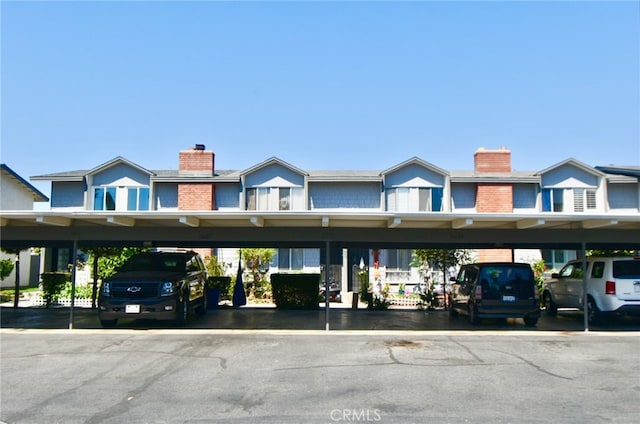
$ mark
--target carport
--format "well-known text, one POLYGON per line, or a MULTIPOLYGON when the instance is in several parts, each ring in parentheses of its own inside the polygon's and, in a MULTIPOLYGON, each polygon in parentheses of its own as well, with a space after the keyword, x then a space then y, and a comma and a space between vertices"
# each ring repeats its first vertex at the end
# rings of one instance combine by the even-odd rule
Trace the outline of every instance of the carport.
MULTIPOLYGON (((343 212, 327 213, 311 211, 295 212, 283 211, 262 213, 253 211, 224 212, 220 211, 188 212, 184 211, 164 212, 43 211, 4 211, 0 223, 2 231, 1 245, 6 248, 27 247, 72 247, 74 258, 80 244, 85 247, 124 246, 154 247, 175 246, 191 248, 300 247, 325 249, 324 264, 329 264, 331 249, 354 248, 464 248, 468 249, 515 248, 547 248, 581 250, 594 249, 640 249, 640 215, 576 214, 543 213, 529 214, 390 213, 343 212)), ((74 306, 70 307, 69 328, 73 328, 74 306)), ((326 308, 326 330, 329 330, 329 303, 326 308)), ((584 328, 588 331, 587 315, 585 311, 584 328)), ((75 272, 71 281, 75 288, 75 272)))

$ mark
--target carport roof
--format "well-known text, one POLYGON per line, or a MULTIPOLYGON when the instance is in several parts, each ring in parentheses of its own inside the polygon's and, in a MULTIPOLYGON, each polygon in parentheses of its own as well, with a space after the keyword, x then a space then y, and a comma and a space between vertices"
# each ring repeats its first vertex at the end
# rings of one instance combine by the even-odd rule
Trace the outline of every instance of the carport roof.
POLYGON ((580 214, 544 213, 528 214, 395 213, 391 212, 283 211, 267 212, 245 211, 159 211, 135 212, 90 211, 3 211, 1 220, 2 230, 2 245, 30 244, 43 246, 73 240, 81 240, 89 243, 115 245, 174 245, 212 247, 239 246, 322 246, 326 241, 347 245, 368 245, 398 247, 456 246, 461 247, 505 247, 578 246, 585 243, 602 248, 640 248, 640 215, 580 214))

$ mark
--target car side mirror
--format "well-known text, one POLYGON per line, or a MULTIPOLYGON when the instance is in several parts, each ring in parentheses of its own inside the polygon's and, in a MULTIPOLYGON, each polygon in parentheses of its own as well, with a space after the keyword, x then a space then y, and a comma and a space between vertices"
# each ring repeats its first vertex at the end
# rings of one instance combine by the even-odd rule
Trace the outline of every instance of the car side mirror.
POLYGON ((456 279, 456 278, 457 277, 450 277, 449 281, 454 282, 458 281, 456 279))
POLYGON ((560 278, 560 277, 559 273, 552 273, 551 276, 551 278, 558 279, 556 278, 560 278))

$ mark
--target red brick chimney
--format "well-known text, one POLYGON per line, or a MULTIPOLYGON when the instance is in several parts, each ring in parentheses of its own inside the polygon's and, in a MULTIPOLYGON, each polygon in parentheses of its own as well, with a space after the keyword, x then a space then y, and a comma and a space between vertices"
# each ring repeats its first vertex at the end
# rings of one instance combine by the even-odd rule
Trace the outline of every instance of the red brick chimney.
POLYGON ((479 148, 474 155, 474 171, 477 173, 507 173, 511 172, 511 151, 504 147, 497 150, 487 150, 483 148, 479 148))
POLYGON ((213 152, 205 150, 205 146, 201 144, 196 144, 195 147, 189 150, 180 151, 179 156, 179 174, 204 175, 212 176, 214 173, 214 160, 215 156, 213 152))
MULTIPOLYGON (((178 185, 178 210, 214 210, 215 206, 214 201, 214 187, 213 183, 199 181, 201 182, 180 182, 178 185)), ((205 146, 201 144, 196 144, 194 148, 179 152, 179 172, 180 176, 206 177, 214 175, 214 152, 205 150, 205 146)))
MULTIPOLYGON (((513 186, 509 183, 502 183, 480 182, 477 183, 476 204, 476 211, 480 213, 513 213, 513 186)), ((483 148, 478 149, 474 155, 474 170, 476 175, 487 174, 498 174, 502 173, 509 174, 511 171, 511 152, 503 146, 497 150, 487 150, 483 148)), ((502 261, 511 262, 513 259, 513 252, 509 249, 483 249, 478 251, 478 260, 483 262, 492 261, 502 261)))

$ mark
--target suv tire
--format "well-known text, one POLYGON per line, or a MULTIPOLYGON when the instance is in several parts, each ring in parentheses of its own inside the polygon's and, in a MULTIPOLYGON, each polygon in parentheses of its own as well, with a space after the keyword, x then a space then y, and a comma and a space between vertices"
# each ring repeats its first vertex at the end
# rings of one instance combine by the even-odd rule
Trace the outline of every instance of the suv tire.
POLYGON ((589 324, 598 324, 602 319, 601 313, 594 300, 590 295, 587 300, 587 316, 589 324))
POLYGON ((478 312, 476 306, 472 304, 469 304, 468 308, 469 308, 468 312, 469 318, 470 323, 473 325, 477 325, 480 323, 480 319, 478 316, 478 312))
POLYGON ((176 324, 180 326, 185 325, 187 321, 188 317, 189 309, 189 302, 188 298, 185 297, 181 303, 180 304, 177 312, 176 313, 176 324))
POLYGON ((546 290, 543 295, 543 307, 546 315, 549 316, 556 316, 557 314, 557 306, 553 300, 550 293, 546 290))

